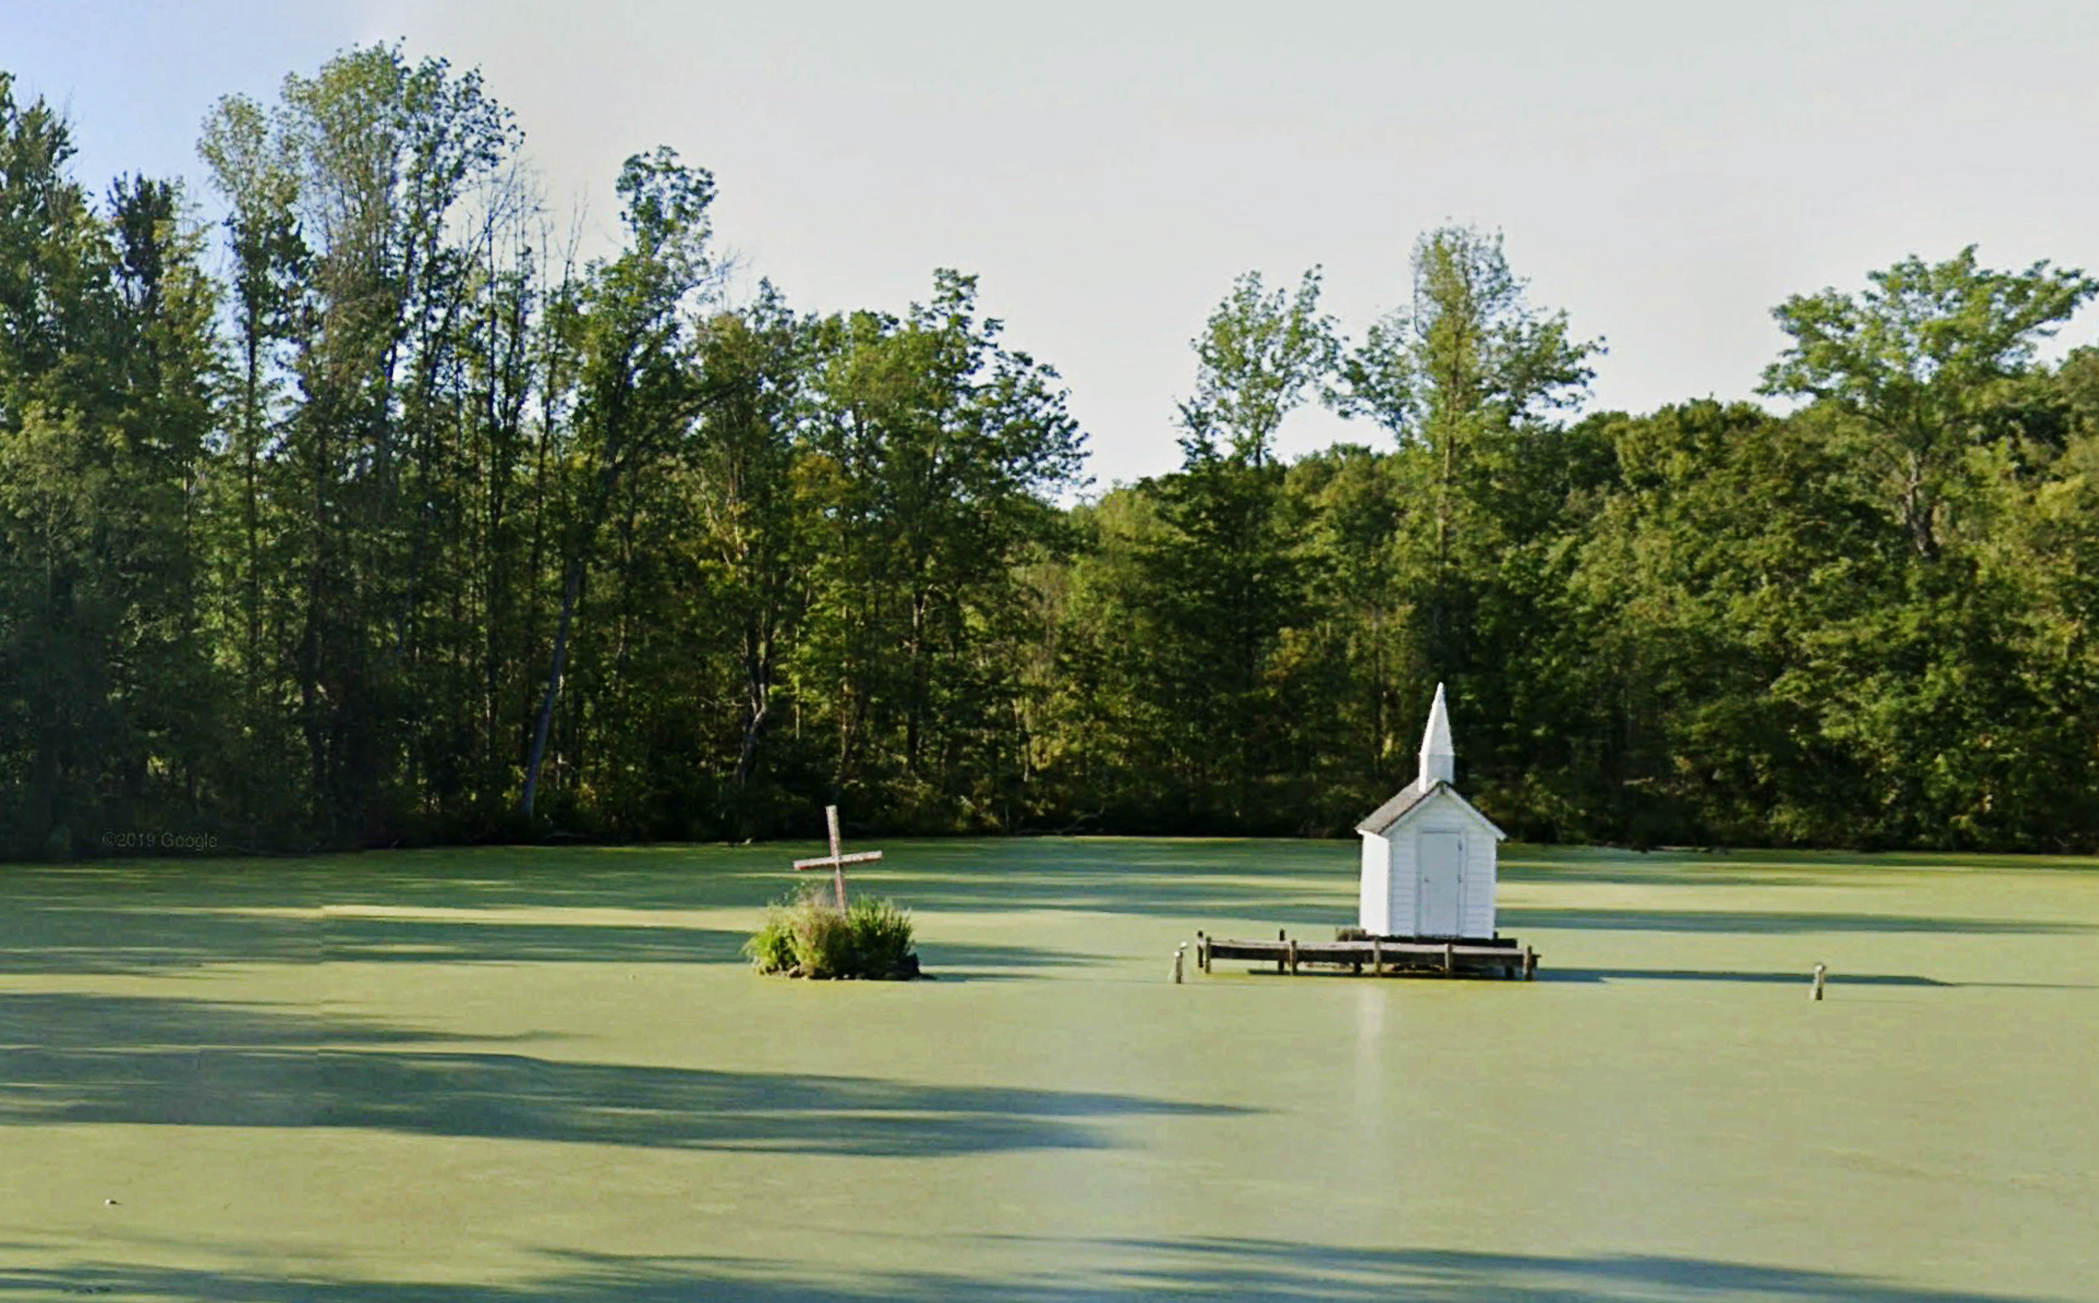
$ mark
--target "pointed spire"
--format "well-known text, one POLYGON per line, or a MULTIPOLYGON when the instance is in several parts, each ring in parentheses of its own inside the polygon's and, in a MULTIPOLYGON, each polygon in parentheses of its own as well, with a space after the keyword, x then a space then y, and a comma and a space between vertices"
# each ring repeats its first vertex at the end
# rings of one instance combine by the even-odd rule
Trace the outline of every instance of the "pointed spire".
POLYGON ((1439 683, 1424 734, 1420 752, 1417 790, 1425 793, 1438 782, 1453 783, 1455 758, 1443 684, 1439 683))

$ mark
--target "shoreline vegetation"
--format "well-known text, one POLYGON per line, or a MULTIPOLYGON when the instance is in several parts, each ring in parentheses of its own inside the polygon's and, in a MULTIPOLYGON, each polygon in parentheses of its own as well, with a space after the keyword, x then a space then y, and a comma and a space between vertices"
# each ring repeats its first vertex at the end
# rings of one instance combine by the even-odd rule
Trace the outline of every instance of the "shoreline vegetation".
POLYGON ((1439 681, 1468 746, 1459 783, 1510 834, 1533 842, 2063 853, 2099 850, 2099 347, 2041 348, 2099 292, 2099 280, 2046 263, 1998 271, 1969 249, 1912 257, 1772 309, 1786 342, 1762 375, 1766 405, 1691 399, 1644 414, 1583 411, 1603 345, 1530 298, 1495 232, 1452 226, 1425 233, 1384 317, 1349 327, 1322 310, 1323 275, 1237 278, 1193 341, 1190 387, 1169 418, 1184 454, 1177 472, 1087 494, 1084 436, 1056 370, 1012 344, 964 271, 934 270, 926 299, 901 310, 805 310, 770 283, 732 304, 712 224, 714 177, 666 147, 634 155, 616 180, 625 243, 581 264, 522 177, 527 143, 479 74, 375 44, 287 78, 273 99, 225 98, 202 124, 198 178, 74 178, 68 123, 0 75, 0 859, 56 860, 203 848, 229 853, 497 843, 742 841, 807 835, 828 803, 863 812, 855 836, 1045 833, 1338 837, 1410 776, 1419 714, 1439 681), (1290 412, 1319 402, 1354 421, 1363 438, 1286 462, 1274 442, 1290 412), (207 227, 195 215, 207 188, 227 216, 207 227))

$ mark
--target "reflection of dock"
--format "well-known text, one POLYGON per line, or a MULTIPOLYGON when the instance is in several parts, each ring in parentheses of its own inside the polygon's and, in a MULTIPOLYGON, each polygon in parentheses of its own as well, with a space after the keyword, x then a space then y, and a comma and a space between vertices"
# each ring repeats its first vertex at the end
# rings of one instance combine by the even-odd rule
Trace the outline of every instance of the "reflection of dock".
POLYGON ((1295 974, 1304 966, 1323 966, 1382 976, 1493 977, 1528 980, 1535 978, 1538 953, 1510 938, 1444 940, 1431 938, 1354 937, 1325 942, 1296 940, 1279 932, 1276 941, 1212 938, 1198 931, 1197 963, 1207 973, 1217 958, 1273 962, 1278 972, 1295 974))

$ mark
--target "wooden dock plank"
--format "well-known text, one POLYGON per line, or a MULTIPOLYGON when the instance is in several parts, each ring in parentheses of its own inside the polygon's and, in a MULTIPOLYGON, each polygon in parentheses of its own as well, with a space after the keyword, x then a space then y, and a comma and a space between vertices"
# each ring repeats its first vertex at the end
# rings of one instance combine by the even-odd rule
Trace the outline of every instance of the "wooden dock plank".
POLYGON ((1278 973, 1296 973, 1302 966, 1321 965, 1350 968, 1359 972, 1367 964, 1374 975, 1402 971, 1429 971, 1454 976, 1466 973, 1501 972, 1529 979, 1536 973, 1536 951, 1497 937, 1491 941, 1365 938, 1330 942, 1299 940, 1280 936, 1275 940, 1238 940, 1199 936, 1199 967, 1208 972, 1217 959, 1275 963, 1278 973))
POLYGON ((1366 942, 1246 941, 1212 938, 1205 943, 1210 957, 1270 961, 1281 958, 1286 961, 1293 950, 1301 963, 1352 963, 1415 957, 1439 964, 1447 954, 1460 958, 1473 958, 1521 966, 1524 960, 1524 951, 1456 943, 1416 943, 1393 941, 1366 942))

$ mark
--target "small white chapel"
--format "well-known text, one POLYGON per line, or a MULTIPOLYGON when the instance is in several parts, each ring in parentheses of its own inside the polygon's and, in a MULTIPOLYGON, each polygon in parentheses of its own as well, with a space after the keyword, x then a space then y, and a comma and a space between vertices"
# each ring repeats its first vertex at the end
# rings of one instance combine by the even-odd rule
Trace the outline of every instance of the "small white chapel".
POLYGON ((1497 935, 1495 898, 1499 843, 1507 836, 1453 788, 1455 758, 1444 688, 1439 683, 1423 737, 1416 779, 1356 825, 1362 837, 1359 928, 1377 937, 1487 940, 1497 935))

